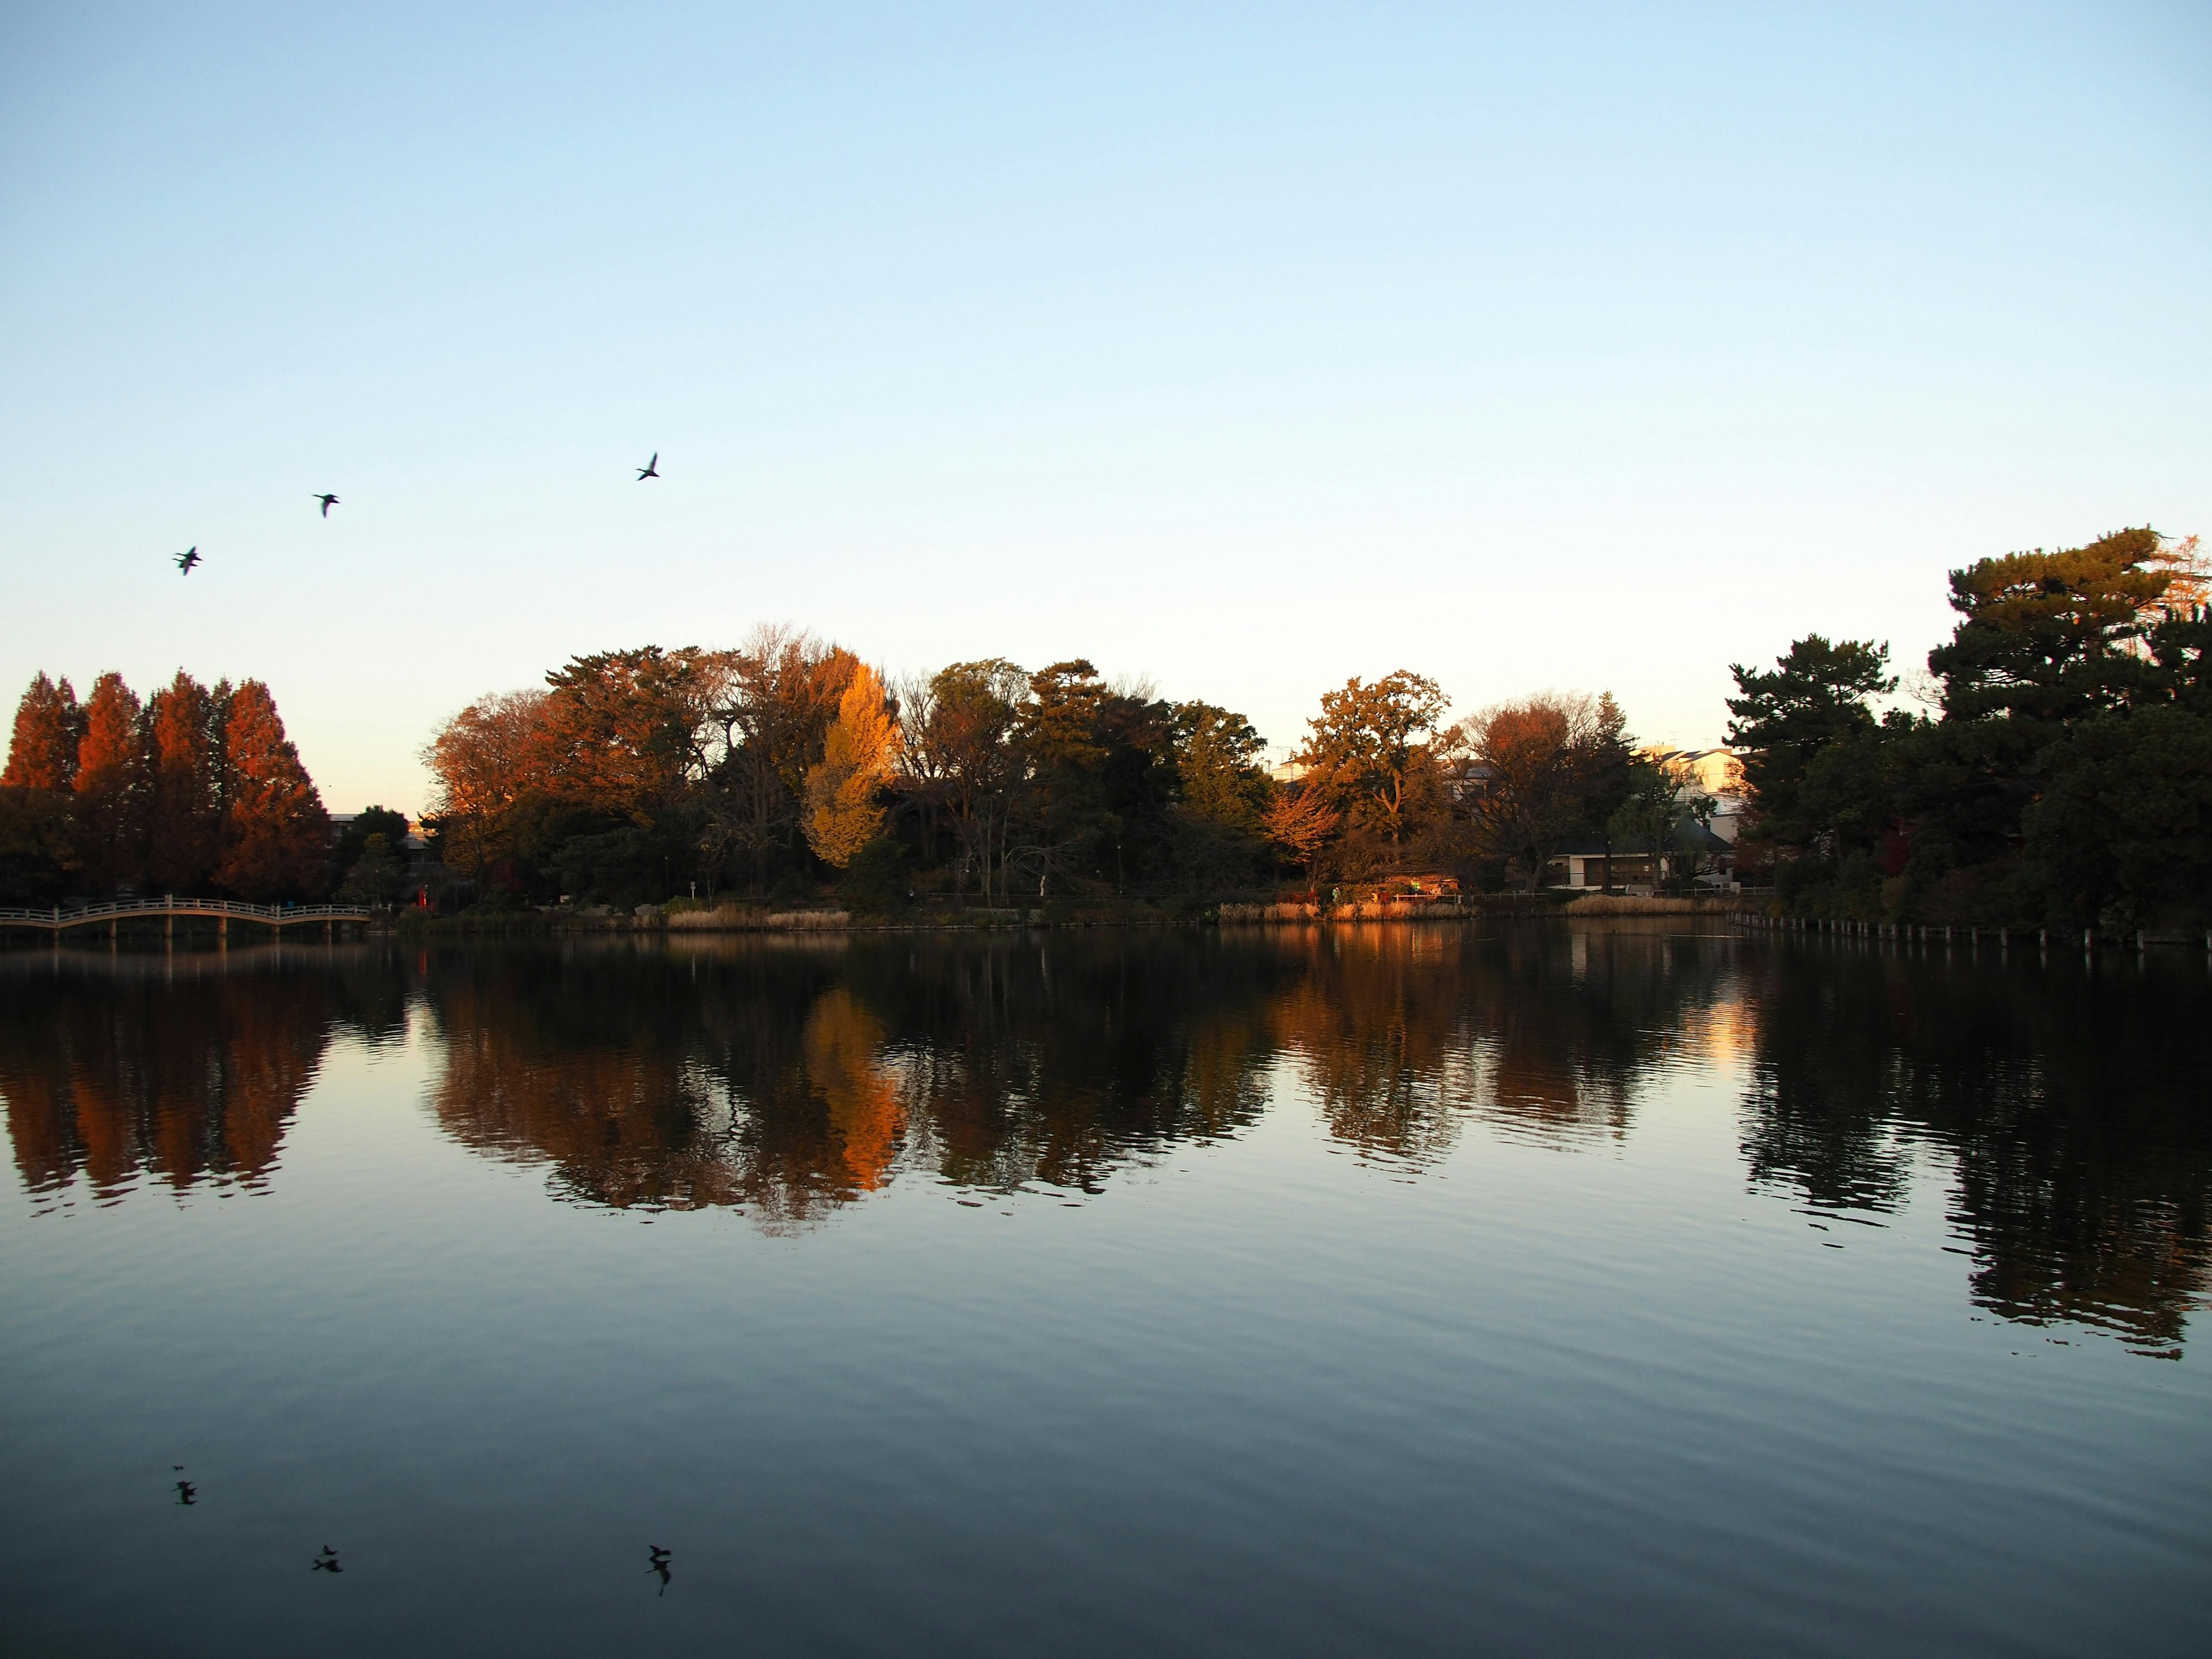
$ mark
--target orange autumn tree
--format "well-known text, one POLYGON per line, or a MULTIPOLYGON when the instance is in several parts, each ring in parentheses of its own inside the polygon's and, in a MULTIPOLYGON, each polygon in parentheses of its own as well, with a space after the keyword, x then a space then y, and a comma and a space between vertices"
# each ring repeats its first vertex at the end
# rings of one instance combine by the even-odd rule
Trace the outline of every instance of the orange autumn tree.
POLYGON ((287 735, 268 686, 257 681, 208 687, 184 671, 143 704, 118 673, 104 673, 80 706, 68 682, 38 675, 18 704, 5 776, 0 776, 0 887, 19 895, 36 887, 41 898, 135 887, 189 896, 219 891, 257 901, 313 896, 324 884, 330 853, 330 825, 318 794, 287 735))
POLYGON ((59 895, 69 856, 70 790, 75 774, 82 714, 68 679, 56 683, 40 672, 26 692, 17 711, 4 774, 0 774, 0 902, 50 901, 59 895))
POLYGON ((547 693, 535 690, 487 696, 468 705, 443 726, 422 754, 437 785, 430 814, 440 832, 447 862, 471 875, 511 852, 510 812, 532 794, 550 793, 547 693))
POLYGON ((149 764, 144 881, 155 890, 184 894, 202 890, 213 876, 221 855, 226 764, 222 745, 222 718, 231 690, 226 682, 210 690, 181 669, 169 685, 150 697, 144 714, 149 764))
POLYGON ((63 793, 73 787, 84 719, 70 682, 65 677, 58 684, 40 672, 27 690, 16 711, 5 773, 0 775, 0 786, 63 793))
POLYGON ((118 673, 100 674, 83 705, 82 732, 73 782, 72 861, 95 892, 138 881, 143 866, 143 754, 140 741, 141 703, 118 673))
POLYGON ((324 877, 331 842, 331 820, 286 732, 272 696, 264 683, 247 679, 231 696, 222 732, 228 786, 222 853, 216 879, 228 890, 252 901, 314 890, 324 877))
POLYGON ((836 718, 825 735, 823 758, 806 773, 805 835, 811 848, 823 862, 841 870, 848 866, 862 847, 883 834, 889 816, 878 798, 893 775, 902 744, 896 708, 874 669, 859 665, 840 702, 836 718))

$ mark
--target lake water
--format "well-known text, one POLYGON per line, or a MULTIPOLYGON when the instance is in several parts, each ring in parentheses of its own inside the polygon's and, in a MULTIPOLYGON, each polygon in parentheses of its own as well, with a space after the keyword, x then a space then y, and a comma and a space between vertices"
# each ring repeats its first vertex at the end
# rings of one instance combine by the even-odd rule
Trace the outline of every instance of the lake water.
POLYGON ((2212 1095, 2203 1057, 2212 995, 2201 954, 2081 956, 1505 923, 1277 931, 583 943, 539 948, 267 947, 162 956, 76 946, 0 955, 0 1079, 13 1155, 0 1216, 0 1649, 27 1654, 2116 1654, 2212 1652, 2212 1095))

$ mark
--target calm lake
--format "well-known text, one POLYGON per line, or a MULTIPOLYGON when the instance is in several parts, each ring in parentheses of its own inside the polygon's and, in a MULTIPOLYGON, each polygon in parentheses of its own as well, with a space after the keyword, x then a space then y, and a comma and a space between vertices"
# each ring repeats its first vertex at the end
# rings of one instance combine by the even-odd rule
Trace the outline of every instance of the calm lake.
POLYGON ((269 946, 162 956, 75 945, 0 954, 0 1081, 12 1152, 0 1209, 0 1650, 27 1654, 2090 1654, 2212 1653, 2212 1090, 2204 1060, 2212 997, 2202 952, 2069 954, 1504 921, 1461 927, 592 942, 532 947, 269 946))

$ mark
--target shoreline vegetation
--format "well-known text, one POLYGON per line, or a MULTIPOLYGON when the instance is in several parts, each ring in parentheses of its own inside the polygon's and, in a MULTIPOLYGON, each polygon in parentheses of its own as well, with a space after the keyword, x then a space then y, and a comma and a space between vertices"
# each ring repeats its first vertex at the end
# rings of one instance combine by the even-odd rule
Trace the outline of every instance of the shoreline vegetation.
POLYGON ((1367 923, 1435 924, 1508 917, 1571 920, 1735 915, 1760 902, 1741 896, 1691 896, 1498 893, 1425 902, 1372 897, 1337 901, 1226 902, 1180 906, 1130 902, 1107 904, 984 907, 871 915, 836 908, 778 909, 738 902, 708 905, 683 902, 623 912, 604 907, 508 913, 505 917, 459 915, 447 918, 398 916, 397 930, 408 935, 447 936, 473 933, 627 932, 689 936, 735 933, 810 933, 855 932, 952 933, 1055 928, 1233 927, 1367 923))
MULTIPOLYGON (((734 900, 710 904, 682 900, 623 910, 592 906, 434 915, 419 910, 396 909, 363 927, 349 922, 348 937, 436 939, 623 933, 694 938, 730 934, 813 934, 856 933, 972 933, 1048 929, 1237 927, 1387 923, 1429 925, 1504 918, 1571 920, 1743 915, 1763 902, 1757 898, 1729 895, 1681 896, 1553 892, 1532 895, 1506 892, 1419 901, 1373 896, 1328 902, 1302 900, 1179 904, 1137 902, 994 907, 973 905, 872 915, 839 908, 775 908, 734 900)), ((250 922, 231 935, 206 922, 181 918, 169 928, 155 919, 126 917, 81 935, 67 931, 47 937, 0 927, 0 945, 98 944, 114 940, 250 943, 262 936, 250 922)))
POLYGON ((69 681, 39 674, 20 702, 0 793, 0 905, 45 906, 149 892, 405 908, 409 925, 486 932, 605 925, 617 915, 678 930, 782 928, 1407 919, 1626 892, 1576 915, 1676 914, 1664 901, 1755 889, 1771 915, 1872 925, 2190 934, 2212 926, 2212 577, 2197 544, 2137 527, 2075 548, 1989 557, 1949 574, 1955 629, 1916 678, 1890 672, 1887 644, 1807 634, 1766 668, 1733 664, 1727 781, 1704 779, 1694 757, 1638 744, 1609 693, 1538 691, 1455 720, 1440 682, 1405 668, 1326 692, 1287 763, 1268 767, 1266 742, 1240 713, 1202 701, 1170 702, 1074 657, 1033 671, 994 657, 899 680, 801 629, 764 626, 733 648, 642 647, 572 658, 537 688, 480 697, 442 725, 423 750, 435 795, 420 825, 374 806, 334 830, 262 684, 202 685, 185 672, 145 700, 106 673, 81 705, 69 681), (702 896, 727 922, 683 921, 702 896))

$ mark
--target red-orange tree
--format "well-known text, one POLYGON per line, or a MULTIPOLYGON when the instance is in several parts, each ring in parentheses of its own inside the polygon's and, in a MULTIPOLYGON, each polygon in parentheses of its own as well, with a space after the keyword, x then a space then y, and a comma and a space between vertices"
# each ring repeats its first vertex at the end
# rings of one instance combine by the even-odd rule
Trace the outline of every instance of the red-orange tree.
POLYGON ((139 880, 144 859, 145 757, 141 740, 142 706, 118 673, 100 675, 84 704, 82 730, 74 780, 72 861, 92 891, 101 891, 139 880))
POLYGON ((216 878, 225 889, 246 899, 266 900, 313 891, 324 879, 331 842, 330 820, 264 684, 247 679, 230 696, 222 732, 228 787, 223 826, 223 850, 216 878))
POLYGON ((69 679, 55 682, 40 672, 23 696, 16 712, 5 774, 0 775, 0 785, 46 791, 67 791, 73 786, 84 720, 69 679))

